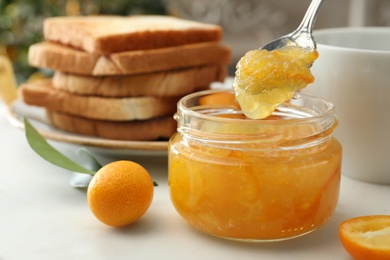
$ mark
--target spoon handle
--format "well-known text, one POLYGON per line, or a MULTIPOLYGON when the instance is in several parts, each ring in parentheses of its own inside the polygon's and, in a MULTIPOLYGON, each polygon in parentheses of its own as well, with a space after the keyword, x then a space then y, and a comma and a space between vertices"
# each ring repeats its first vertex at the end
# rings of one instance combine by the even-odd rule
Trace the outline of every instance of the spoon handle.
POLYGON ((312 50, 316 49, 316 43, 313 38, 312 34, 312 30, 320 7, 323 1, 324 0, 312 0, 305 14, 301 23, 296 30, 269 43, 260 48, 269 51, 282 48, 288 46, 299 46, 303 48, 312 50))
POLYGON ((312 0, 305 14, 301 23, 295 31, 296 32, 302 32, 311 33, 320 7, 323 1, 324 0, 312 0))

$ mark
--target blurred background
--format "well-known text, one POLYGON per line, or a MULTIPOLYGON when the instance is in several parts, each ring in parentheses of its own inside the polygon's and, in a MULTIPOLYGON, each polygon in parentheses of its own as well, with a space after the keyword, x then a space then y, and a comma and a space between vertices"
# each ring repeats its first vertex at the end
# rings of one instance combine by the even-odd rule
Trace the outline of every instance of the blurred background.
MULTIPOLYGON (((224 30, 224 43, 233 49, 233 60, 228 73, 233 76, 236 62, 247 51, 258 47, 273 39, 290 32, 298 26, 311 0, 173 0, 25 0, 0 0, 0 54, 8 57, 12 62, 19 83, 37 74, 45 74, 45 71, 30 67, 27 63, 28 46, 42 40, 42 22, 47 17, 69 15, 112 14, 122 15, 141 14, 154 14, 171 15, 192 20, 221 25, 224 30)), ((351 26, 390 26, 390 0, 325 0, 322 6, 314 29, 351 26)))

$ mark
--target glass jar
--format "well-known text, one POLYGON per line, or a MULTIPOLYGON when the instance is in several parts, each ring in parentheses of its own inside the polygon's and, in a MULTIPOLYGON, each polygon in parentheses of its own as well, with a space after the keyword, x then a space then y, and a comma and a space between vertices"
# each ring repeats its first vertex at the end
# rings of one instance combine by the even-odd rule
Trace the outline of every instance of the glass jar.
POLYGON ((215 236, 232 239, 251 241, 264 241, 283 240, 303 235, 314 230, 328 219, 333 213, 337 204, 339 195, 342 149, 340 144, 332 135, 338 123, 333 104, 320 98, 298 93, 294 98, 280 106, 270 117, 260 120, 249 119, 244 116, 235 100, 234 93, 229 90, 209 90, 188 95, 180 100, 175 118, 178 123, 178 132, 170 138, 168 155, 169 159, 169 185, 171 200, 178 213, 195 228, 215 236))

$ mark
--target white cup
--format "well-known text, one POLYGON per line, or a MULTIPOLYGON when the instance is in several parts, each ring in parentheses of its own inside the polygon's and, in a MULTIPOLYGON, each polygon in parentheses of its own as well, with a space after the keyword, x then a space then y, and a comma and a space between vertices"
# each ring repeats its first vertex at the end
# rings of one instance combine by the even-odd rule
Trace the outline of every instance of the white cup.
POLYGON ((379 183, 390 184, 390 28, 383 27, 379 28, 364 27, 362 28, 337 28, 316 30, 313 34, 317 44, 317 49, 320 55, 313 65, 312 72, 315 77, 315 82, 303 91, 326 98, 335 104, 340 126, 336 130, 335 137, 343 144, 343 174, 365 181, 379 183))

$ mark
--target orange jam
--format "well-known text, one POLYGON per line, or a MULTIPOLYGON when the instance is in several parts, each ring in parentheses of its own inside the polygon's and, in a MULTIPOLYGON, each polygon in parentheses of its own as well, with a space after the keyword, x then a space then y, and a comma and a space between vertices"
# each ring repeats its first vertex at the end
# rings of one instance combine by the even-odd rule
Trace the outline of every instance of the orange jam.
POLYGON ((178 121, 178 133, 171 138, 169 145, 169 183, 171 199, 178 213, 191 225, 197 229, 216 236, 239 240, 260 241, 281 240, 299 236, 314 230, 328 219, 334 212, 339 196, 341 161, 341 144, 331 136, 337 125, 333 104, 322 99, 302 94, 298 94, 288 102, 281 104, 270 117, 262 120, 248 119, 241 111, 234 98, 234 92, 227 90, 213 90, 195 93, 184 97, 178 104, 178 111, 174 118, 178 121))
POLYGON ((292 98, 295 92, 305 87, 314 81, 314 77, 311 73, 310 68, 313 63, 318 57, 318 52, 315 50, 307 50, 297 46, 293 46, 271 51, 263 50, 253 50, 248 52, 242 57, 238 63, 233 85, 237 100, 246 116, 253 119, 260 119, 268 116, 282 103, 292 98))

